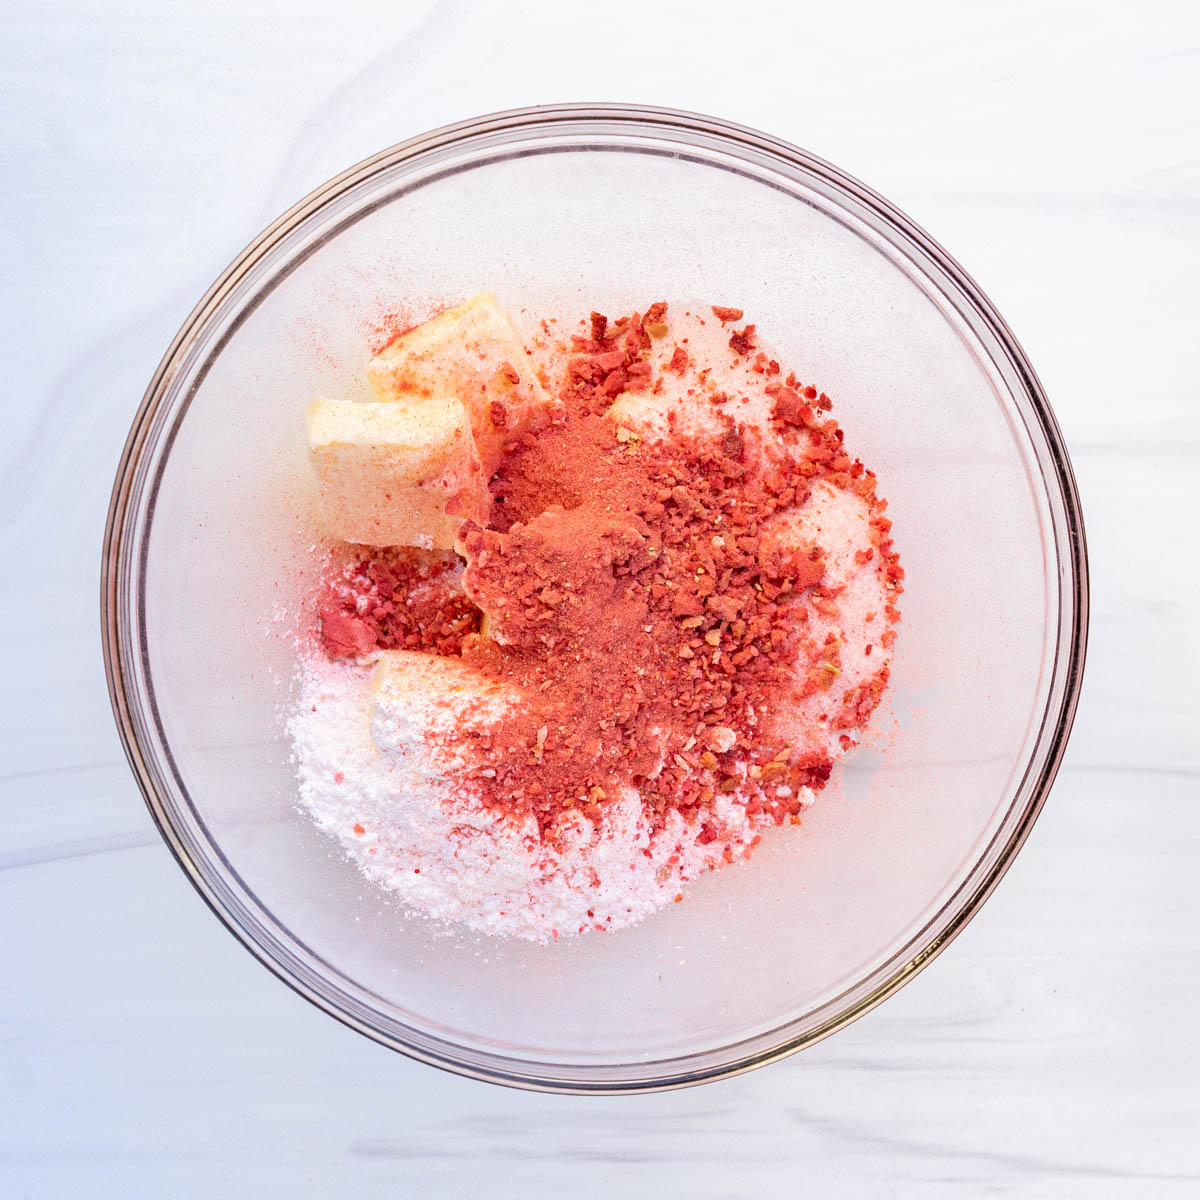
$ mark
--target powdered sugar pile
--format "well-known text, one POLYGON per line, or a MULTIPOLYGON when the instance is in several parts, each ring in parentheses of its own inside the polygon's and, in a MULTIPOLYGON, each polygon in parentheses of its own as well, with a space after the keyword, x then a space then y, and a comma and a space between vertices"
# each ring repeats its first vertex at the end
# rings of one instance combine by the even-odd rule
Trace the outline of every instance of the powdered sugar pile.
POLYGON ((591 928, 614 929, 633 924, 672 901, 685 883, 725 861, 727 848, 748 851, 759 832, 733 797, 720 797, 713 809, 724 825, 721 839, 702 845, 700 825, 687 826, 677 813, 652 838, 638 793, 631 788, 608 808, 602 833, 580 813, 573 814, 573 827, 559 850, 542 845, 534 819, 519 823, 483 808, 462 773, 465 763, 453 760, 420 732, 452 717, 451 705, 437 693, 411 698, 405 725, 381 732, 376 710, 376 737, 389 747, 381 751, 372 736, 372 668, 337 662, 315 653, 302 666, 300 696, 288 726, 299 767, 301 800, 319 827, 335 835, 362 873, 395 892, 407 908, 483 931, 541 941, 591 928))

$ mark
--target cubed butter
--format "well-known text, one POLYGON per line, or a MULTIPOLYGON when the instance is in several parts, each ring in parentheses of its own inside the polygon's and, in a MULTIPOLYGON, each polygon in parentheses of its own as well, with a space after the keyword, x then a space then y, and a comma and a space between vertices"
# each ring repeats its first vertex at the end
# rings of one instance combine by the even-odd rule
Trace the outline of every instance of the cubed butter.
POLYGON ((465 407, 458 398, 446 397, 395 403, 362 403, 316 398, 310 403, 306 417, 309 445, 316 472, 322 518, 329 534, 345 541, 380 546, 414 546, 427 549, 450 548, 465 517, 486 524, 490 509, 490 496, 465 407))
POLYGON ((550 404, 509 316, 500 308, 493 293, 483 292, 394 339, 368 366, 368 381, 382 401, 399 401, 411 396, 434 397, 453 394, 465 404, 484 470, 491 476, 502 456, 504 442, 525 432, 539 412, 550 404))
POLYGON ((374 678, 369 717, 373 742, 380 752, 425 753, 431 738, 457 740, 465 733, 485 734, 522 702, 519 692, 511 686, 489 679, 461 659, 413 651, 396 650, 380 652, 374 678))

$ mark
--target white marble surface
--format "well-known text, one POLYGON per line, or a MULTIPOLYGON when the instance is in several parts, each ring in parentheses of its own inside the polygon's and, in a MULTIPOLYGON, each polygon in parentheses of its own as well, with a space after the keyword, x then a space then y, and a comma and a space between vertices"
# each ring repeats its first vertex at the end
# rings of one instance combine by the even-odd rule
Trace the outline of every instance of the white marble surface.
POLYGON ((796 5, 346 4, 9 1, 0 14, 0 298, 4 366, 2 658, 0 793, 0 1194, 6 1197, 417 1196, 696 1195, 1171 1197, 1200 1195, 1200 938, 1196 536, 1185 518, 1199 456, 1200 24, 1194 4, 796 5), (1094 608, 1087 687, 1065 767, 1029 844, 983 913, 935 965, 873 1014, 806 1054, 742 1078, 680 1093, 619 1100, 523 1095, 445 1075, 380 1049, 308 1006, 256 964, 208 913, 159 842, 121 755, 108 710, 99 651, 97 579, 103 517, 118 453, 147 378, 192 303, 237 249, 298 196, 368 153, 439 123, 509 106, 567 99, 634 99, 716 113, 800 142, 869 182, 927 226, 981 281, 1024 342, 1052 397, 1079 472, 1091 545, 1094 608))

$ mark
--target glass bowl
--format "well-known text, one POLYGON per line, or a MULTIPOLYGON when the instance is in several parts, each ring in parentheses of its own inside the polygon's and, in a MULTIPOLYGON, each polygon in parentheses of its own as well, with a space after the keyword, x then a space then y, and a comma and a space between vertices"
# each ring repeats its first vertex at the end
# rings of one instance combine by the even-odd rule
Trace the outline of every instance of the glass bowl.
POLYGON ((1030 364, 985 295, 940 247, 889 203, 827 163, 772 137, 703 116, 639 107, 570 106, 513 111, 444 128, 385 151, 320 187, 259 236, 208 291, 175 338, 150 384, 119 466, 105 538, 102 590, 104 646, 112 701, 129 760, 164 839, 211 908, 262 962, 311 1002, 372 1038, 431 1064, 504 1084, 569 1091, 632 1091, 689 1084, 746 1070, 812 1044, 872 1008, 927 964, 978 910, 1022 845, 1049 791, 1076 708, 1087 634, 1086 556, 1079 502, 1062 438, 1030 364), (484 937, 399 911, 297 810, 295 770, 279 716, 293 689, 298 619, 320 558, 301 413, 310 395, 359 396, 373 335, 390 320, 413 319, 486 287, 510 307, 574 318, 594 308, 614 315, 662 299, 742 306, 781 360, 831 393, 849 444, 878 474, 907 574, 889 703, 876 747, 858 752, 797 827, 769 834, 750 861, 697 880, 681 903, 629 930, 540 945, 484 937))

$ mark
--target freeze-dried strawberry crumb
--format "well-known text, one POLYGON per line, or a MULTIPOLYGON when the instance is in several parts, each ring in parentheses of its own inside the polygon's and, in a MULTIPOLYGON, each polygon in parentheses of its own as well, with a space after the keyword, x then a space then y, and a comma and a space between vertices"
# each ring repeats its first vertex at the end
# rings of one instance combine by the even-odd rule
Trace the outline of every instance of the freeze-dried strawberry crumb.
POLYGON ((653 372, 644 355, 653 343, 646 325, 659 324, 667 306, 660 302, 650 306, 644 318, 638 312, 611 324, 603 314, 592 312, 590 320, 590 337, 574 337, 572 341, 575 352, 568 362, 568 382, 564 390, 564 399, 579 405, 587 398, 595 410, 595 400, 610 401, 624 391, 642 392, 649 384, 653 372))
POLYGON ((783 385, 768 385, 766 391, 773 399, 772 417, 782 424, 801 428, 809 426, 813 420, 813 412, 810 406, 806 404, 798 392, 791 388, 783 385))
POLYGON ((729 345, 738 355, 746 355, 757 346, 755 333, 756 326, 748 323, 742 330, 733 332, 729 340, 729 345))
POLYGON ((481 614, 459 586, 457 561, 454 555, 399 548, 391 550, 345 550, 342 559, 331 568, 321 597, 319 634, 330 657, 359 657, 375 650, 406 649, 448 654, 461 653, 463 637, 478 630, 481 614))
POLYGON ((320 610, 320 631, 327 651, 334 657, 353 657, 366 654, 375 649, 378 642, 378 632, 366 621, 353 612, 331 605, 320 610))
POLYGON ((744 310, 740 308, 713 305, 710 309, 722 324, 740 321, 744 315, 744 310))

